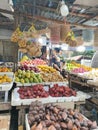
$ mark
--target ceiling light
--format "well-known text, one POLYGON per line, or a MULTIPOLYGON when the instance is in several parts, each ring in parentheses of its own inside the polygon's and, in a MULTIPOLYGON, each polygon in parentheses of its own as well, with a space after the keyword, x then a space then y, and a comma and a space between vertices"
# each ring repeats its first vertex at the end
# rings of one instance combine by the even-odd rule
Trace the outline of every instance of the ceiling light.
POLYGON ((67 5, 66 5, 64 1, 61 1, 61 5, 60 10, 62 16, 67 16, 69 14, 69 10, 67 5))

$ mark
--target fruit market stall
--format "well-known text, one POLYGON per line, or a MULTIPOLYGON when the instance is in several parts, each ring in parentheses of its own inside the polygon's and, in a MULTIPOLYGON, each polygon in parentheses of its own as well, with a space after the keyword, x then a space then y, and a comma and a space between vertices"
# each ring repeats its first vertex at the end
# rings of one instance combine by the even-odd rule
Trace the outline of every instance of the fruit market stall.
POLYGON ((15 79, 14 74, 14 73, 10 71, 12 70, 4 66, 0 66, 0 110, 2 111, 3 110, 7 110, 11 109, 11 104, 8 99, 8 94, 13 85, 14 81, 14 77, 15 79))
POLYGON ((74 74, 76 73, 70 73, 69 76, 69 83, 72 88, 72 83, 80 84, 77 86, 79 86, 78 89, 80 86, 79 85, 83 86, 81 87, 86 86, 84 87, 89 88, 92 90, 97 91, 98 89, 97 77, 98 75, 98 70, 92 69, 91 71, 82 73, 74 74))
POLYGON ((29 85, 29 86, 35 83, 35 84, 38 83, 49 84, 55 82, 53 83, 60 82, 65 82, 66 84, 67 80, 68 79, 63 78, 63 76, 57 71, 52 67, 47 65, 30 66, 25 65, 24 66, 20 66, 16 72, 15 73, 15 80, 17 84, 17 86, 20 86, 29 85))
POLYGON ((93 90, 97 90, 98 88, 97 82, 98 76, 98 71, 97 67, 96 69, 83 65, 80 64, 73 61, 69 61, 71 62, 67 62, 65 67, 66 71, 65 69, 65 74, 69 75, 68 76, 69 86, 71 87, 75 87, 76 85, 76 88, 83 90, 85 87, 85 90, 91 90, 89 91, 93 90))
POLYGON ((12 72, 8 72, 4 73, 6 72, 1 72, 0 75, 0 91, 5 91, 5 97, 4 101, 7 102, 8 100, 8 91, 12 88, 14 80, 14 73, 12 72))
POLYGON ((24 105, 28 105, 33 101, 38 100, 44 102, 42 103, 47 103, 51 102, 49 103, 62 102, 80 102, 78 101, 82 102, 85 102, 85 98, 86 99, 90 98, 90 95, 82 92, 81 91, 77 91, 76 93, 76 91, 72 89, 67 86, 63 85, 54 84, 53 87, 48 88, 48 86, 43 86, 45 85, 37 84, 39 85, 35 85, 28 87, 23 87, 14 89, 12 96, 12 100, 11 102, 12 106, 21 106, 21 104, 24 105))
POLYGON ((74 108, 76 104, 76 108, 78 109, 78 106, 81 104, 85 104, 85 99, 91 98, 89 97, 91 96, 87 94, 80 91, 76 92, 76 91, 72 89, 67 86, 60 84, 54 84, 53 86, 53 84, 49 86, 45 86, 41 84, 35 84, 37 85, 27 86, 21 86, 19 89, 19 87, 14 89, 12 95, 11 104, 12 106, 16 106, 16 107, 19 111, 19 125, 22 125, 24 122, 24 118, 25 112, 28 108, 31 103, 31 102, 35 102, 37 100, 42 102, 43 103, 54 103, 52 104, 56 103, 59 104, 63 105, 62 104, 67 107, 68 107, 67 105, 68 103, 69 107, 74 108))
POLYGON ((25 60, 25 59, 26 58, 22 59, 15 73, 15 77, 16 89, 15 87, 12 93, 11 104, 11 105, 16 107, 19 111, 19 120, 18 124, 19 126, 24 123, 24 118, 25 112, 28 108, 31 103, 31 102, 35 102, 37 100, 42 102, 43 103, 56 103, 66 105, 69 103, 72 105, 69 107, 75 108, 75 105, 78 110, 80 106, 80 104, 85 104, 85 100, 90 98, 91 96, 81 91, 80 91, 72 90, 74 89, 68 87, 68 81, 71 85, 72 80, 70 77, 70 76, 74 77, 76 82, 82 82, 82 84, 86 84, 87 82, 87 78, 81 76, 83 72, 87 73, 88 71, 92 70, 92 68, 82 65, 78 64, 74 62, 70 63, 71 64, 67 63, 66 68, 66 70, 68 74, 68 78, 64 78, 59 72, 52 67, 47 65, 48 64, 44 61, 40 59, 36 58, 31 60, 29 59, 25 60), (77 79, 78 76, 78 81, 77 79))

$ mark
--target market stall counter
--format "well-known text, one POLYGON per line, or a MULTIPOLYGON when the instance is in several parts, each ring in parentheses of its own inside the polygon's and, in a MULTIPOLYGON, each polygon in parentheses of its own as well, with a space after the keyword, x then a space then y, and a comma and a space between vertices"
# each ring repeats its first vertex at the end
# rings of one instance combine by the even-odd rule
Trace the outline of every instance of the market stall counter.
MULTIPOLYGON (((54 92, 51 94, 51 92, 54 89, 56 90, 56 94, 60 90, 61 91, 61 89, 58 89, 58 88, 63 88, 64 90, 66 90, 66 93, 65 94, 67 94, 69 90, 70 92, 75 92, 75 90, 72 90, 71 88, 68 87, 68 86, 67 87, 65 82, 65 86, 64 83, 61 84, 61 83, 57 86, 57 85, 55 85, 55 83, 52 83, 49 85, 49 83, 48 84, 49 86, 45 86, 45 85, 43 85, 44 83, 41 84, 36 84, 36 85, 34 84, 33 86, 28 86, 26 87, 25 85, 19 88, 19 87, 15 88, 13 91, 12 95, 11 104, 12 106, 16 106, 16 107, 19 110, 19 118, 18 118, 18 124, 20 126, 20 125, 23 125, 24 126, 24 120, 25 118, 24 117, 25 117, 26 110, 29 108, 29 105, 31 104, 31 102, 35 102, 37 100, 37 101, 41 101, 42 103, 53 103, 53 104, 55 103, 61 105, 61 106, 66 106, 66 107, 74 109, 75 108, 75 105, 77 109, 79 109, 80 104, 85 104, 85 99, 87 99, 91 97, 87 94, 80 91, 76 92, 76 95, 75 96, 74 95, 70 95, 70 96, 64 96, 64 95, 62 95, 61 97, 59 96, 58 97, 55 97, 55 95, 54 95, 54 98, 52 94, 55 94, 54 92), (36 88, 36 89, 40 88, 41 89, 41 87, 44 87, 44 89, 41 90, 42 92, 40 93, 40 96, 38 96, 39 93, 36 93, 37 95, 36 95, 36 98, 33 97, 33 98, 31 98, 30 97, 28 98, 28 95, 25 96, 25 97, 21 97, 21 90, 22 90, 22 94, 23 94, 23 92, 25 92, 24 89, 26 90, 26 93, 29 93, 27 92, 28 90, 27 89, 29 89, 32 90, 32 94, 35 90, 34 90, 36 88), (41 95, 43 92, 46 92, 46 93, 48 92, 48 94, 50 94, 50 95, 48 95, 47 97, 40 97, 44 95, 41 95), (56 87, 57 89, 54 88, 56 87), (50 90, 52 90, 50 91, 50 90), (24 87, 25 86, 25 87, 24 87), (38 88, 37 87, 38 87, 38 88)), ((39 91, 38 89, 37 91, 39 91)), ((46 84, 46 83, 45 83, 46 84)), ((63 94, 63 93, 62 94, 63 94)))

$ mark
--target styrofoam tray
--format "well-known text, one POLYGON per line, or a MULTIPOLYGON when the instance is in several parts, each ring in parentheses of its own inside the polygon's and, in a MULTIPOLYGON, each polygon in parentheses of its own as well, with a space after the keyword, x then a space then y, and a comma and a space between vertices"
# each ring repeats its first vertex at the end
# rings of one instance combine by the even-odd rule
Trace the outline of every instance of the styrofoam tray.
POLYGON ((8 91, 12 88, 15 77, 14 78, 14 73, 12 72, 0 72, 0 75, 4 75, 5 74, 12 79, 12 82, 10 83, 6 83, 0 84, 0 91, 8 91))
POLYGON ((48 82, 36 83, 25 83, 23 84, 19 82, 16 82, 16 83, 18 87, 25 86, 30 86, 39 84, 46 85, 52 85, 56 84, 61 85, 67 85, 68 84, 67 80, 66 82, 48 82))
MULTIPOLYGON (((28 113, 27 115, 26 113, 25 118, 26 130, 30 130, 30 126, 28 122, 28 116, 27 118, 28 113)), ((83 115, 81 115, 85 118, 83 119, 89 120, 83 115)), ((98 128, 96 129, 90 129, 93 130, 98 130, 98 128)))
POLYGON ((91 85, 93 85, 97 87, 98 87, 98 80, 88 80, 87 83, 91 85))
POLYGON ((91 97, 91 96, 87 94, 80 91, 77 92, 77 96, 75 97, 76 96, 66 97, 52 97, 50 96, 46 98, 40 98, 26 99, 20 99, 19 95, 17 91, 19 88, 15 88, 12 93, 11 105, 14 106, 26 105, 30 105, 32 101, 33 102, 37 100, 42 102, 43 103, 49 103, 64 102, 74 102, 81 101, 85 101, 85 99, 87 99, 91 97))

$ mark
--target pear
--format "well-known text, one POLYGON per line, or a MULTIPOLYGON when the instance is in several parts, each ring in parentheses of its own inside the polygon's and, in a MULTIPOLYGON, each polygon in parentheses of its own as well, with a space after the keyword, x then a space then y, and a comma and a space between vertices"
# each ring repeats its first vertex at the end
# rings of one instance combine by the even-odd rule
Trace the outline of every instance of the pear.
POLYGON ((15 79, 16 82, 19 82, 20 80, 17 76, 15 79))
POLYGON ((30 78, 31 75, 30 72, 26 72, 26 77, 29 78, 30 78))
POLYGON ((20 81, 23 85, 25 83, 24 79, 20 79, 20 81))

